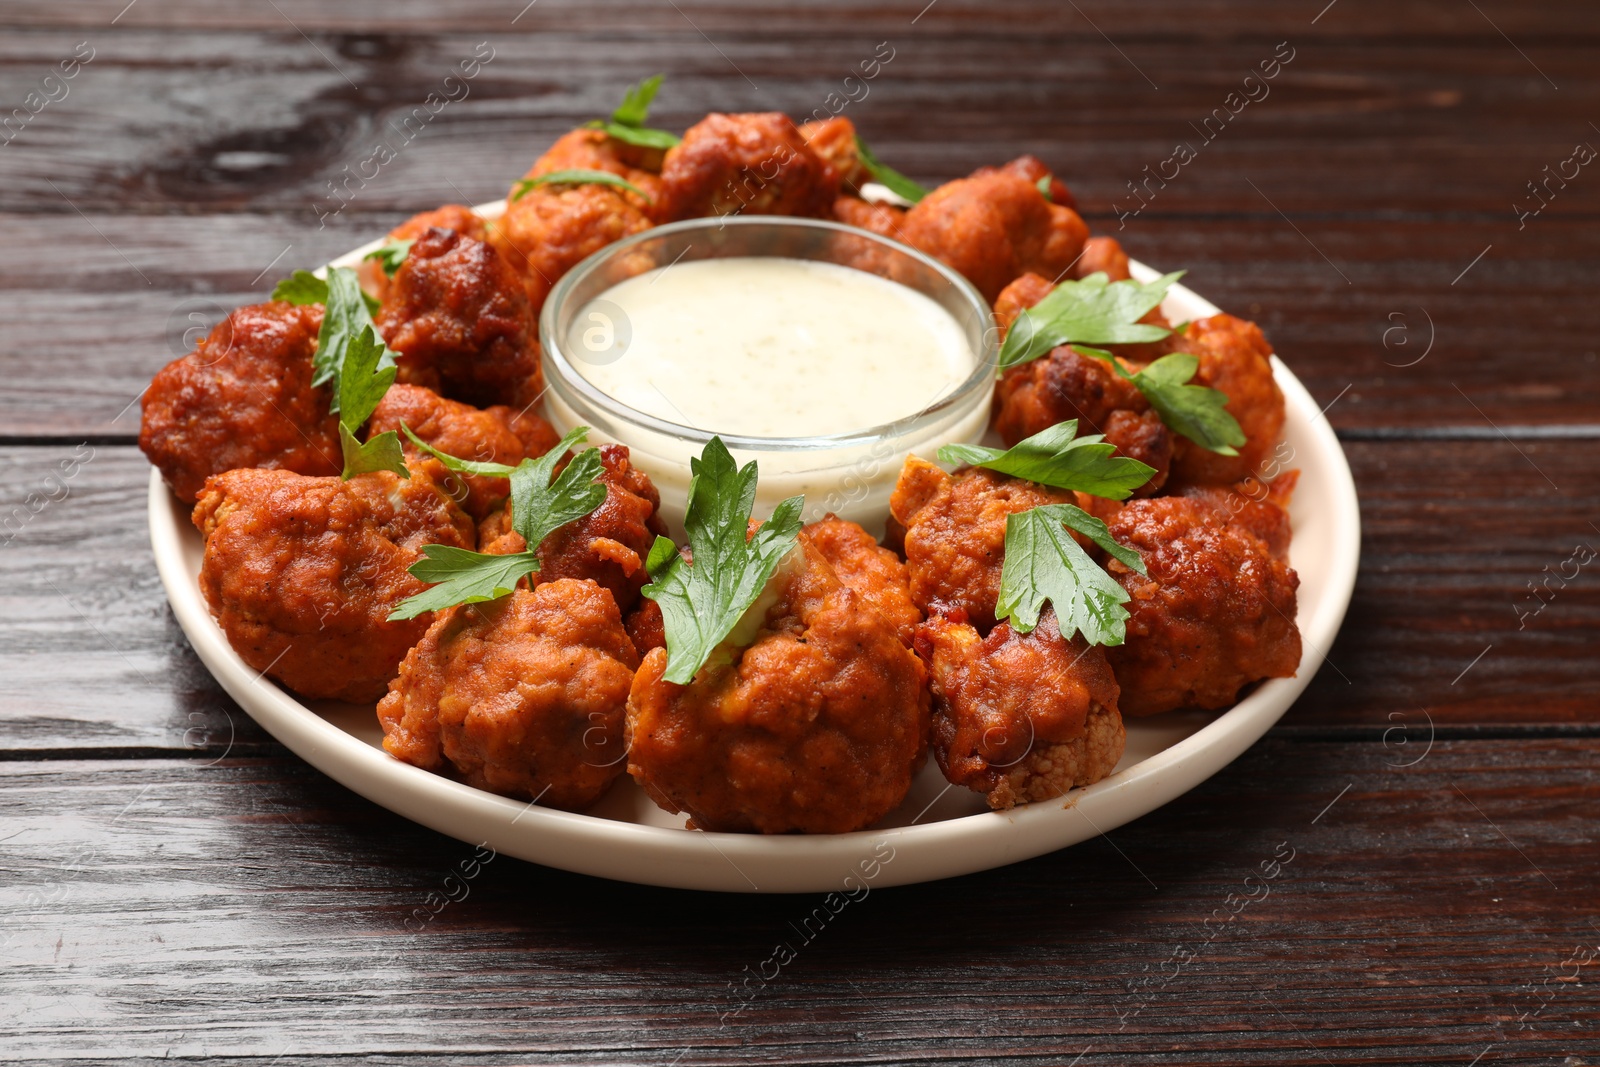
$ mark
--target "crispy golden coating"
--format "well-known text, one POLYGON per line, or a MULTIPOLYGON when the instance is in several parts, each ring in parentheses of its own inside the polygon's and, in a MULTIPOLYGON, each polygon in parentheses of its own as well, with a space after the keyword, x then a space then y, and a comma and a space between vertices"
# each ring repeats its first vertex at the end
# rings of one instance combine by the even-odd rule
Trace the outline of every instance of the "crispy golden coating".
MULTIPOLYGON (((454 231, 478 241, 487 241, 488 224, 467 206, 450 204, 415 215, 391 231, 387 236, 388 242, 414 241, 430 229, 436 227, 454 231)), ((388 298, 389 278, 376 260, 364 260, 359 268, 361 283, 366 290, 382 302, 388 298)))
POLYGON ((836 220, 905 243, 904 230, 905 209, 891 204, 873 203, 854 196, 841 196, 834 203, 833 216, 836 220))
POLYGON ((1046 355, 1005 371, 996 387, 994 427, 1008 447, 1061 422, 1076 418, 1080 436, 1098 432, 1124 456, 1139 460, 1156 469, 1148 482, 1135 492, 1151 496, 1165 484, 1174 453, 1174 437, 1141 393, 1102 360, 1082 355, 1069 346, 1060 346, 1046 355))
POLYGON ((624 723, 626 700, 639 657, 624 631, 614 601, 592 582, 562 579, 486 603, 460 606, 440 612, 418 644, 407 654, 377 710, 385 733, 384 748, 397 758, 430 771, 454 770, 470 786, 571 811, 594 803, 625 770, 624 723))
POLYGON ((431 617, 391 622, 387 616, 402 600, 423 591, 426 585, 406 572, 429 543, 472 548, 472 522, 420 469, 407 480, 388 472, 364 474, 343 482, 339 477, 309 477, 286 471, 243 469, 209 478, 192 518, 206 540, 199 584, 217 621, 244 661, 304 696, 362 703, 379 700, 408 649, 424 634, 431 617))
POLYGON ((1041 179, 1049 178, 1050 202, 1076 210, 1078 206, 1075 197, 1067 185, 1053 173, 1049 167, 1036 157, 1024 154, 999 167, 982 167, 972 173, 971 177, 983 177, 998 173, 1007 173, 1024 179, 1037 187, 1041 179))
POLYGON ((685 132, 682 142, 667 152, 661 175, 663 190, 655 215, 662 222, 739 213, 829 218, 841 181, 835 169, 814 150, 787 116, 775 113, 711 114, 685 132))
POLYGON ((1121 688, 1121 709, 1125 715, 1142 716, 1184 707, 1219 708, 1234 703, 1242 687, 1263 678, 1294 676, 1301 656, 1301 638, 1295 623, 1298 576, 1285 560, 1274 557, 1271 547, 1244 525, 1231 523, 1213 501, 1183 497, 1161 497, 1130 502, 1107 522, 1114 539, 1140 553, 1149 574, 1141 576, 1115 560, 1107 560, 1107 571, 1131 593, 1125 643, 1106 652, 1121 688))
POLYGON ((1238 421, 1248 440, 1233 457, 1219 455, 1184 441, 1176 451, 1173 463, 1173 481, 1182 484, 1228 485, 1258 472, 1281 438, 1285 417, 1284 398, 1271 373, 1271 346, 1255 323, 1222 314, 1190 323, 1184 335, 1172 339, 1181 343, 1180 349, 1199 357, 1200 363, 1194 382, 1222 391, 1228 396, 1227 409, 1238 421))
MULTIPOLYGON (((429 445, 456 458, 515 466, 525 458, 542 454, 557 443, 559 436, 541 417, 500 405, 481 410, 440 396, 421 386, 393 384, 373 414, 367 428, 368 439, 384 432, 401 430, 402 423, 429 445)), ((450 472, 440 461, 418 449, 401 433, 408 467, 426 470, 433 480, 475 519, 481 520, 504 502, 510 492, 508 479, 450 472)))
MULTIPOLYGON (((627 447, 613 444, 600 447, 607 497, 593 512, 552 532, 539 548, 541 567, 535 578, 541 583, 566 578, 593 580, 611 593, 622 612, 630 613, 639 600, 639 590, 650 580, 643 565, 656 536, 667 531, 658 514, 660 496, 648 476, 631 464, 627 447)), ((505 555, 526 550, 526 542, 512 527, 509 506, 486 518, 479 528, 480 551, 505 555)), ((556 467, 558 475, 564 464, 556 467)))
MULTIPOLYGON (((1070 346, 1060 346, 1043 356, 1005 371, 996 387, 993 421, 995 429, 1008 447, 1065 420, 1077 419, 1080 434, 1100 433, 1124 455, 1139 460, 1156 469, 1148 482, 1135 492, 1142 496, 1153 495, 1166 483, 1177 440, 1137 388, 1101 360, 1077 352, 1070 346)), ((995 305, 997 321, 1007 330, 1022 311, 1041 301, 1054 288, 1045 278, 1027 273, 1003 289, 995 305)), ((1135 370, 1138 365, 1124 358, 1124 369, 1135 370)))
POLYGON ((1299 476, 1299 470, 1283 471, 1269 483, 1252 476, 1232 486, 1193 486, 1184 488, 1175 494, 1210 507, 1217 520, 1242 527, 1263 541, 1274 559, 1286 560, 1292 533, 1288 505, 1299 476))
POLYGON ((424 386, 440 394, 478 406, 506 403, 520 408, 535 402, 544 390, 535 318, 516 274, 491 245, 454 230, 433 226, 421 232, 388 287, 385 301, 375 320, 380 334, 398 355, 398 382, 424 386))
POLYGON ((879 545, 866 530, 858 524, 829 515, 825 519, 806 525, 801 531, 801 537, 820 553, 843 583, 857 593, 895 628, 903 642, 910 643, 912 632, 924 617, 910 597, 908 569, 895 553, 879 545))
POLYGON ((628 703, 629 771, 656 803, 669 811, 688 813, 695 827, 713 831, 838 833, 869 827, 901 803, 925 754, 929 699, 922 662, 900 641, 893 627, 838 579, 817 550, 802 542, 780 567, 769 589, 778 595, 754 641, 730 664, 708 664, 687 687, 664 680, 666 650, 651 650, 635 676, 628 703))
POLYGON ((1097 782, 1112 772, 1124 749, 1125 731, 1118 709, 1118 686, 1101 646, 1088 646, 1080 635, 1064 642, 1053 611, 1044 611, 1035 630, 1023 636, 1002 622, 984 639, 968 624, 934 615, 917 631, 916 648, 928 665, 934 701, 932 744, 935 757, 949 781, 984 794, 990 807, 1001 811, 1017 804, 1060 797, 1072 788, 1097 782))
POLYGON ((1004 552, 1006 517, 1041 505, 1077 502, 1073 492, 1042 486, 979 468, 967 468, 952 475, 915 456, 907 458, 890 501, 891 514, 904 528, 904 548, 913 603, 927 614, 961 612, 982 633, 994 626, 1004 552))
POLYGON ((597 170, 617 175, 639 189, 647 199, 643 199, 624 192, 631 203, 646 210, 660 198, 661 186, 660 174, 665 156, 664 150, 629 144, 611 137, 602 130, 580 127, 561 137, 537 160, 526 174, 526 178, 535 178, 563 170, 597 170))
POLYGON ((142 398, 141 448, 180 500, 193 504, 209 476, 238 468, 273 468, 311 475, 336 474, 343 468, 337 417, 330 413, 331 393, 327 387, 312 388, 312 360, 323 311, 322 306, 296 306, 278 301, 236 309, 215 327, 193 352, 172 362, 156 374, 142 398))
POLYGON ((872 179, 862 164, 857 147, 857 132, 851 120, 842 116, 836 116, 828 119, 810 121, 799 125, 798 130, 806 142, 836 173, 843 188, 858 188, 872 179))
POLYGON ((1113 237, 1089 237, 1085 243, 1082 254, 1071 272, 1074 278, 1081 279, 1096 273, 1105 273, 1111 282, 1131 279, 1128 255, 1113 237))
POLYGON ((1015 279, 1029 270, 1050 279, 1064 276, 1082 251, 1089 230, 1072 208, 1048 202, 1038 188, 1025 178, 1005 170, 992 170, 977 176, 953 181, 937 188, 906 212, 903 229, 908 242, 964 274, 991 303, 1015 279))
POLYGON ((651 220, 632 195, 609 186, 590 184, 571 186, 542 186, 508 198, 506 213, 491 226, 490 241, 520 275, 531 310, 536 318, 555 283, 584 258, 608 245, 651 227, 651 220))

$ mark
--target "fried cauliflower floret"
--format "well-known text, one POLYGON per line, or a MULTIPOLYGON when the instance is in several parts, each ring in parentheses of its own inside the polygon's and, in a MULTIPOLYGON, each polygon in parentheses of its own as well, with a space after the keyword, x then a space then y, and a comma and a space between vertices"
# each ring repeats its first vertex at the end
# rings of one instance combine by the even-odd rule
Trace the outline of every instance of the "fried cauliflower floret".
POLYGON ((536 319, 553 287, 571 268, 591 254, 615 242, 651 227, 651 220, 632 195, 604 184, 536 186, 520 196, 513 193, 508 199, 505 213, 491 227, 489 240, 521 277, 532 313, 536 319))
POLYGON ((869 202, 854 196, 841 196, 835 202, 832 215, 836 220, 905 243, 904 230, 905 209, 890 204, 869 202))
POLYGON ((972 173, 971 177, 982 177, 997 173, 1007 173, 1023 179, 1038 187, 1039 181, 1048 179, 1049 201, 1077 211, 1077 202, 1069 187, 1055 175, 1045 163, 1031 155, 1023 155, 999 167, 982 167, 972 173))
POLYGON ((1235 483, 1257 472, 1281 439, 1285 417, 1284 398, 1274 379, 1270 359, 1272 348, 1256 324, 1222 314, 1191 322, 1180 338, 1181 350, 1197 356, 1200 362, 1193 383, 1220 390, 1228 396, 1227 409, 1236 419, 1247 438, 1234 457, 1219 455, 1185 441, 1175 452, 1172 477, 1176 483, 1222 485, 1235 483))
POLYGON ((1082 254, 1072 270, 1073 278, 1081 279, 1096 273, 1105 273, 1111 282, 1131 279, 1131 274, 1128 255, 1113 237, 1089 237, 1085 243, 1082 254))
MULTIPOLYGON (((415 215, 391 231, 387 236, 386 243, 415 241, 430 229, 436 227, 454 231, 478 241, 487 241, 487 223, 467 206, 450 204, 415 215)), ((364 260, 359 268, 360 280, 363 287, 381 302, 387 300, 390 279, 377 260, 364 260)))
MULTIPOLYGON (((658 515, 660 496, 649 477, 632 465, 626 445, 601 445, 602 481, 606 486, 607 497, 591 514, 553 530, 537 550, 542 564, 535 577, 541 583, 565 578, 590 579, 609 591, 623 613, 630 613, 639 600, 639 590, 650 580, 643 564, 657 535, 666 534, 665 524, 658 515)), ((500 555, 525 551, 526 543, 511 525, 510 506, 491 515, 479 526, 479 550, 500 555)), ((557 475, 565 465, 557 465, 557 475)))
POLYGON ((1003 560, 1007 516, 1047 504, 1076 503, 1077 495, 978 468, 964 469, 952 475, 917 457, 907 458, 890 501, 891 516, 904 528, 903 542, 913 604, 927 614, 961 612, 982 633, 994 626, 1003 560))
POLYGON ((435 226, 421 231, 387 288, 386 298, 375 320, 379 333, 398 355, 398 382, 424 386, 442 395, 481 407, 499 403, 522 407, 536 402, 544 389, 535 317, 515 272, 491 245, 455 230, 435 226))
POLYGON ((1030 270, 1052 280, 1065 275, 1081 252, 1088 235, 1087 227, 1072 208, 1049 202, 1032 182, 1009 171, 994 170, 939 186, 906 212, 903 228, 906 241, 965 275, 990 303, 1015 279, 1030 270))
POLYGON ((406 570, 422 557, 421 546, 433 543, 472 548, 472 521, 419 469, 407 480, 389 472, 366 473, 343 482, 339 477, 309 477, 286 471, 245 469, 209 478, 192 518, 206 541, 199 583, 214 616, 243 661, 306 697, 364 703, 379 700, 407 650, 423 636, 431 617, 391 622, 389 614, 401 601, 427 588, 406 570))
POLYGON ((1087 645, 1081 636, 1063 641, 1053 612, 1047 609, 1032 632, 1020 635, 1005 621, 984 638, 963 622, 935 616, 917 630, 916 648, 928 665, 934 701, 932 745, 936 760, 950 782, 984 794, 991 808, 1002 810, 1024 803, 1060 797, 1075 787, 1091 784, 1109 775, 1124 752, 1125 731, 1118 709, 1118 687, 1102 647, 1087 645))
POLYGON ((645 657, 630 691, 627 718, 630 773, 658 805, 669 811, 688 813, 694 827, 712 831, 841 833, 867 828, 901 803, 925 754, 929 699, 921 660, 899 640, 894 628, 837 577, 816 549, 802 541, 780 567, 768 589, 777 596, 752 644, 735 655, 734 663, 708 663, 687 686, 665 681, 666 651, 656 648, 645 657))
POLYGON ((1077 419, 1079 435, 1101 433, 1122 455, 1144 462, 1156 471, 1136 493, 1151 495, 1164 485, 1174 455, 1174 437, 1138 389, 1102 361, 1076 352, 1071 346, 1061 346, 1042 357, 1006 370, 996 387, 994 427, 1008 447, 1061 422, 1077 419))
POLYGON ((1125 715, 1144 716, 1181 707, 1220 708, 1234 703, 1241 688, 1263 678, 1294 676, 1301 656, 1301 638, 1295 622, 1298 576, 1283 558, 1275 558, 1270 545, 1243 525, 1230 522, 1214 502, 1183 497, 1162 497, 1129 502, 1107 521, 1112 537, 1140 554, 1148 573, 1142 576, 1113 559, 1106 562, 1107 571, 1130 593, 1125 643, 1106 650, 1121 690, 1120 708, 1125 715))
POLYGON ((909 644, 912 632, 922 620, 922 613, 911 600, 908 570, 895 553, 879 545, 865 529, 858 524, 829 515, 825 519, 803 526, 800 536, 819 552, 832 568, 839 580, 857 593, 895 628, 903 641, 909 644))
POLYGON ((805 122, 798 127, 799 132, 809 146, 834 170, 843 188, 857 189, 871 179, 860 158, 857 146, 857 132, 852 121, 840 115, 831 118, 805 122))
MULTIPOLYGON (((539 416, 518 413, 510 407, 496 406, 481 410, 440 396, 423 387, 396 384, 390 388, 368 422, 367 438, 389 431, 400 432, 403 424, 427 444, 455 458, 515 466, 525 458, 539 456, 557 443, 559 435, 539 416)), ((401 441, 409 467, 423 470, 472 517, 480 520, 505 501, 509 492, 508 479, 452 472, 443 463, 417 448, 401 433, 401 441)))
POLYGON ((624 631, 614 601, 593 582, 561 579, 485 603, 454 607, 439 613, 422 638, 406 656, 377 709, 389 754, 434 773, 452 769, 468 784, 494 793, 575 811, 594 803, 625 770, 624 720, 627 697, 639 657, 624 631))
MULTIPOLYGON (((1136 493, 1149 496, 1161 489, 1167 479, 1177 441, 1137 388, 1103 361, 1080 353, 1065 344, 1038 358, 1005 371, 996 387, 993 425, 1008 447, 1065 420, 1077 419, 1080 434, 1100 433, 1124 455, 1150 465, 1156 472, 1136 493)), ((1049 294, 1054 287, 1044 278, 1027 273, 1003 289, 995 304, 996 320, 1008 330, 1019 315, 1049 294)), ((1132 372, 1138 365, 1124 358, 1124 369, 1132 372)))
POLYGON ((681 142, 667 152, 661 175, 663 190, 655 215, 661 222, 735 214, 830 217, 839 191, 839 175, 808 143, 787 115, 773 113, 711 114, 685 132, 681 142))
POLYGON ((564 170, 597 170, 617 175, 639 189, 647 200, 625 193, 635 205, 646 209, 660 197, 661 185, 660 174, 664 159, 664 150, 631 144, 611 137, 602 130, 580 127, 559 138, 531 167, 525 177, 534 178, 564 170))
POLYGON ((342 466, 337 416, 330 414, 331 392, 327 387, 312 388, 313 358, 324 309, 276 301, 237 309, 220 322, 194 350, 159 371, 143 395, 140 446, 176 495, 187 504, 196 501, 208 476, 239 468, 272 468, 310 475, 338 474, 342 466))

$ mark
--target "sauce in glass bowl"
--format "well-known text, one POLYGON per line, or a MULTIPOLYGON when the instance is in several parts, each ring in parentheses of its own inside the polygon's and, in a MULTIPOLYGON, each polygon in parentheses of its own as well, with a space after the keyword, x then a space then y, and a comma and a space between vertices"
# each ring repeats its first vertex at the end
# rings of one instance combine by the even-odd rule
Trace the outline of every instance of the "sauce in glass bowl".
POLYGON ((547 382, 546 413, 559 432, 587 424, 591 442, 621 442, 661 492, 663 519, 678 530, 688 490, 690 464, 713 435, 720 436, 738 462, 759 462, 758 517, 794 493, 805 493, 807 522, 831 512, 881 534, 891 491, 907 454, 931 457, 943 443, 981 439, 987 427, 997 356, 997 332, 989 305, 965 279, 939 261, 886 238, 832 221, 768 216, 689 220, 645 231, 596 252, 560 280, 542 311, 540 329, 547 382))

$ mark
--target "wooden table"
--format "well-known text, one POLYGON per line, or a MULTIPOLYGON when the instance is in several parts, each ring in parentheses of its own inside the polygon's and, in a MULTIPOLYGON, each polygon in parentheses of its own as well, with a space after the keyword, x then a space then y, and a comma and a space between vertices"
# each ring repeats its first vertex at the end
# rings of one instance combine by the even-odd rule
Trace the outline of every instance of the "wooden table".
POLYGON ((1575 144, 1600 145, 1600 9, 1583 3, 1208 0, 749 4, 732 0, 214 3, 210 0, 10 0, 0 10, 0 112, 28 103, 0 148, 0 361, 0 850, 5 1062, 185 1059, 220 1064, 915 1062, 1082 1064, 1579 1064, 1600 1061, 1600 662, 1600 514, 1599 169, 1573 163, 1575 144), (427 924, 411 921, 473 849, 395 817, 334 784, 276 745, 222 694, 187 646, 168 609, 148 550, 136 399, 150 375, 225 310, 438 202, 492 200, 560 131, 609 109, 625 83, 660 69, 669 75, 655 118, 678 129, 710 109, 810 112, 836 94, 884 159, 929 182, 1031 150, 1059 167, 1094 225, 1228 309, 1258 319, 1336 426, 1358 480, 1364 532, 1362 571, 1344 631, 1307 693, 1263 742, 1200 789, 1105 838, 990 874, 873 894, 843 914, 746 1003, 739 986, 816 902, 802 897, 723 897, 607 883, 497 858, 427 924), (484 41, 493 59, 377 171, 330 195, 425 98, 484 41), (1245 876, 1291 850, 1268 898, 1240 907, 1245 876), (1132 192, 1182 141, 1196 150, 1175 176, 1132 192), (870 82, 844 82, 883 42, 893 55, 870 82), (1277 55, 1276 78, 1244 80, 1277 55))

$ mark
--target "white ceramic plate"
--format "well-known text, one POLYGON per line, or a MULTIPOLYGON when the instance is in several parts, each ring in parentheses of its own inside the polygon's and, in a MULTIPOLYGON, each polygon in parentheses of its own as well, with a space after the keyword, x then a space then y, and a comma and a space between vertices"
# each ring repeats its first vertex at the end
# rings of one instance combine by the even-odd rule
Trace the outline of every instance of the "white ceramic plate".
MULTIPOLYGON (((688 831, 682 818, 659 810, 627 776, 592 810, 578 815, 506 799, 407 765, 384 753, 374 709, 328 702, 306 703, 250 669, 235 653, 207 610, 197 584, 204 545, 183 506, 152 471, 148 517, 156 562, 175 615, 199 656, 230 695, 273 736, 321 771, 370 800, 437 831, 519 858, 580 873, 652 885, 735 892, 820 892, 914 883, 994 868, 1078 843, 1144 815, 1199 784, 1235 759, 1281 717, 1317 671, 1341 624, 1352 592, 1360 546, 1358 507, 1352 478, 1340 445, 1314 400, 1289 370, 1274 357, 1275 375, 1287 401, 1286 440, 1294 455, 1285 465, 1302 471, 1291 507, 1294 534, 1290 557, 1300 576, 1298 619, 1305 650, 1295 678, 1269 680, 1223 713, 1177 713, 1128 722, 1126 751, 1113 776, 1061 798, 995 814, 974 793, 948 785, 931 758, 902 806, 873 829, 852 834, 774 837, 688 831)), ((1163 308, 1173 322, 1215 315, 1220 310, 1182 286, 1172 286, 1163 308)), ((334 262, 352 266, 380 240, 334 262)), ((1159 273, 1135 262, 1134 275, 1145 282, 1159 273)), ((486 217, 499 213, 499 203, 477 209, 486 217)))

